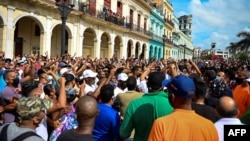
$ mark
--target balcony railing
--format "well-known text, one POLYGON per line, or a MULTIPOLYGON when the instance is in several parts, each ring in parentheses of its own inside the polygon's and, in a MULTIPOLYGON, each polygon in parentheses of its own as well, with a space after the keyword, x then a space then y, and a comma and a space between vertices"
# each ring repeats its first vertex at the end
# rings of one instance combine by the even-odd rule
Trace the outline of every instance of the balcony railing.
POLYGON ((167 38, 165 41, 165 43, 167 43, 173 45, 173 41, 171 39, 167 38))
POLYGON ((160 42, 163 42, 163 37, 156 34, 151 34, 154 36, 152 36, 154 40, 156 40, 160 42))
POLYGON ((168 23, 172 26, 174 27, 174 23, 170 20, 166 18, 164 18, 164 21, 168 23))
POLYGON ((130 30, 145 34, 149 36, 152 36, 152 32, 149 31, 135 24, 129 23, 127 23, 126 26, 126 28, 129 28, 130 30))
POLYGON ((152 36, 152 32, 150 32, 150 31, 143 28, 135 24, 129 23, 128 23, 126 18, 124 16, 120 16, 117 14, 111 13, 113 14, 109 13, 109 14, 106 12, 101 11, 97 11, 97 12, 88 8, 87 9, 86 7, 84 12, 89 15, 95 18, 101 19, 107 22, 109 22, 122 27, 125 28, 130 29, 130 30, 144 34, 148 36, 152 36))

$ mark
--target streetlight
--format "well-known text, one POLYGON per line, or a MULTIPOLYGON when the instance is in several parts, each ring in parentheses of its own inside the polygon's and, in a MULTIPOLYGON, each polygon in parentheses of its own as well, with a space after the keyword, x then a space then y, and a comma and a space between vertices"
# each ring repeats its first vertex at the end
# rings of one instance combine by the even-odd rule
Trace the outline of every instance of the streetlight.
POLYGON ((212 42, 211 45, 211 52, 210 50, 212 56, 212 52, 215 47, 216 47, 216 43, 214 42, 212 42))
POLYGON ((61 55, 62 57, 65 53, 65 32, 66 22, 68 15, 73 9, 74 5, 75 7, 74 0, 69 0, 69 4, 68 5, 68 0, 54 0, 56 1, 56 5, 58 8, 59 9, 62 21, 61 37, 61 55))
POLYGON ((186 44, 183 45, 184 49, 184 60, 185 58, 185 54, 186 48, 186 44))
POLYGON ((193 48, 193 56, 192 58, 194 61, 195 57, 195 48, 193 48))
POLYGON ((167 36, 166 38, 165 32, 163 36, 162 34, 163 38, 162 37, 163 41, 163 59, 165 59, 165 43, 167 36))

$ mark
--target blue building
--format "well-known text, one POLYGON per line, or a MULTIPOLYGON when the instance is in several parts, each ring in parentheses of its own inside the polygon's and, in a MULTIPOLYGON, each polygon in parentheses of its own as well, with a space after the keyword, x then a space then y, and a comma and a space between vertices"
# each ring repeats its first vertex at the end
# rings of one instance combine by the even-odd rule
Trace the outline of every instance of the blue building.
POLYGON ((152 33, 152 39, 149 40, 149 58, 155 56, 157 60, 163 58, 163 43, 164 25, 164 16, 162 12, 162 6, 153 6, 153 10, 150 13, 150 17, 151 27, 150 29, 152 33))

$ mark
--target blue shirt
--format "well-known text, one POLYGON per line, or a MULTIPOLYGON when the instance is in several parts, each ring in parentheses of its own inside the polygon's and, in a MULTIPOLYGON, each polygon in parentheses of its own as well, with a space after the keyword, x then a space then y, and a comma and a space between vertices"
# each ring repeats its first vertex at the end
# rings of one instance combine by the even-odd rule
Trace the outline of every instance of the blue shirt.
POLYGON ((99 103, 98 105, 99 113, 97 117, 96 116, 95 124, 94 128, 93 135, 95 141, 111 141, 115 139, 118 141, 120 140, 119 127, 120 129, 120 118, 118 112, 114 110, 111 106, 103 103, 99 103))
POLYGON ((7 85, 4 79, 4 77, 6 70, 4 69, 3 68, 0 72, 0 97, 2 94, 2 92, 6 85, 7 85))

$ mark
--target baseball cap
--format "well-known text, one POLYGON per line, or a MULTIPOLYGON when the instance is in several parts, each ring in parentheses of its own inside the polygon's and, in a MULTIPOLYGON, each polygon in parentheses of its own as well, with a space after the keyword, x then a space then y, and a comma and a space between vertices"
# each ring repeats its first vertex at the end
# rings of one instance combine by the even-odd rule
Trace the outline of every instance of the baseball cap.
POLYGON ((67 72, 68 72, 68 69, 66 68, 62 68, 60 71, 60 75, 62 75, 67 72))
POLYGON ((195 94, 195 89, 196 91, 195 85, 193 81, 190 77, 183 75, 179 75, 177 76, 172 79, 168 80, 164 80, 162 83, 163 86, 167 87, 168 90, 172 92, 176 95, 184 98, 194 98, 195 94))
POLYGON ((71 89, 66 89, 66 94, 69 95, 75 95, 76 93, 76 89, 75 89, 69 88, 71 89))
POLYGON ((84 71, 83 74, 83 78, 94 77, 98 76, 97 75, 97 73, 89 69, 88 69, 84 71))
POLYGON ((60 62, 58 66, 61 68, 70 67, 72 66, 68 64, 66 64, 66 63, 62 61, 63 62, 60 62))
POLYGON ((26 120, 32 118, 38 114, 39 112, 47 109, 51 107, 52 105, 52 101, 47 99, 42 99, 38 97, 22 97, 21 99, 20 97, 17 107, 17 112, 20 117, 22 120, 26 120))
POLYGON ((125 73, 120 73, 117 78, 118 79, 116 80, 127 81, 128 77, 129 76, 125 73))

